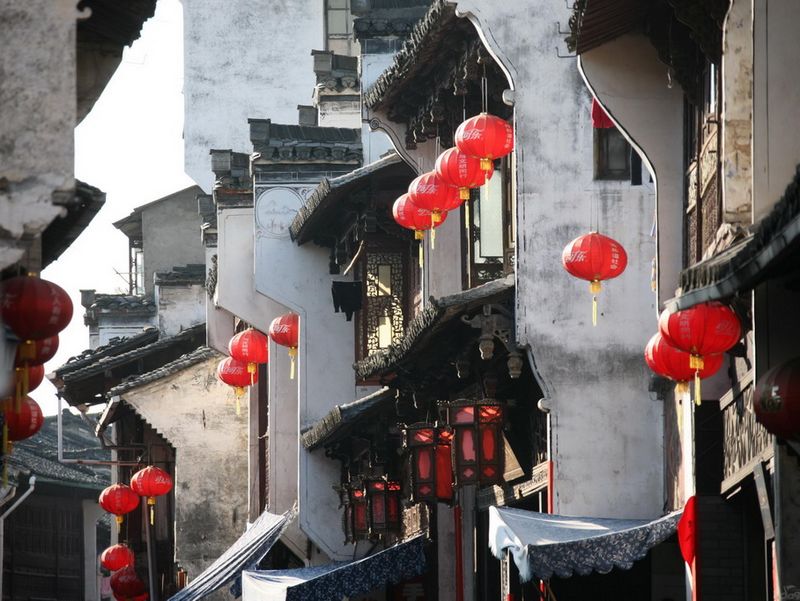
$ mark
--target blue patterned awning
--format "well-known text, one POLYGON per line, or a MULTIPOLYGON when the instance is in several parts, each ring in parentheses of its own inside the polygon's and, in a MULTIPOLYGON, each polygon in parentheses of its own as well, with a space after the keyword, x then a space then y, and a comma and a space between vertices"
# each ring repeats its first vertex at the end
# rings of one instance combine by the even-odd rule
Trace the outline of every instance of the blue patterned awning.
POLYGON ((554 575, 565 578, 574 574, 587 575, 592 572, 607 573, 614 568, 630 569, 635 561, 644 558, 649 550, 665 540, 675 532, 681 511, 653 520, 569 517, 508 508, 489 507, 489 545, 493 554, 500 559, 505 549, 510 552, 519 571, 521 581, 528 581, 535 578, 547 580, 554 575))
POLYGON ((290 511, 280 516, 264 511, 234 544, 203 572, 191 581, 189 585, 171 597, 168 601, 194 601, 200 599, 237 579, 245 569, 252 569, 267 553, 279 538, 294 516, 294 512, 290 511))
POLYGON ((424 573, 426 566, 424 549, 426 538, 421 535, 415 538, 359 560, 351 562, 338 562, 322 566, 288 570, 248 571, 242 574, 242 601, 340 601, 345 596, 350 597, 366 593, 390 583, 395 584, 424 573))

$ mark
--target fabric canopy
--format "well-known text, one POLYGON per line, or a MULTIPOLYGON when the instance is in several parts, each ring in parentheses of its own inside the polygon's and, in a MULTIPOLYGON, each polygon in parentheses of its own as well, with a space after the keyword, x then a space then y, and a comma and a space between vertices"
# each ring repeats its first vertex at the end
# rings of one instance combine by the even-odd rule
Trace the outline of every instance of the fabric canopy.
POLYGON ((490 507, 489 546, 496 557, 502 560, 503 550, 509 550, 519 571, 521 580, 528 581, 534 578, 549 580, 553 575, 564 578, 574 574, 587 575, 594 571, 607 574, 614 568, 630 569, 635 561, 642 559, 652 547, 662 542, 675 532, 681 510, 652 521, 647 520, 573 517, 546 514, 516 509, 490 507))
POLYGON ((242 601, 341 601, 342 597, 364 594, 389 583, 395 584, 424 573, 426 565, 424 550, 426 537, 420 536, 354 562, 338 562, 322 566, 288 570, 248 571, 242 574, 242 601))
POLYGON ((272 514, 265 511, 256 520, 234 544, 203 572, 191 581, 189 585, 171 597, 168 601, 193 601, 204 597, 238 578, 243 570, 253 568, 267 553, 279 538, 294 516, 294 510, 281 515, 272 514))

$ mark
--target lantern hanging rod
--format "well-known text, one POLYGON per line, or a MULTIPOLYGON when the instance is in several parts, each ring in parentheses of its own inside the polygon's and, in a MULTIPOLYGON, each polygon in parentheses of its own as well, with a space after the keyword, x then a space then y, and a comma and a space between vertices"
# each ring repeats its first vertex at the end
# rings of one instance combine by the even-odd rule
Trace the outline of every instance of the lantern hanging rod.
MULTIPOLYGON (((68 459, 64 457, 63 431, 62 398, 59 394, 58 399, 57 422, 57 459, 59 463, 66 464, 91 465, 128 466, 135 466, 139 465, 139 461, 102 460, 78 459, 68 459)), ((108 448, 105 444, 101 437, 101 443, 104 448, 108 448)))

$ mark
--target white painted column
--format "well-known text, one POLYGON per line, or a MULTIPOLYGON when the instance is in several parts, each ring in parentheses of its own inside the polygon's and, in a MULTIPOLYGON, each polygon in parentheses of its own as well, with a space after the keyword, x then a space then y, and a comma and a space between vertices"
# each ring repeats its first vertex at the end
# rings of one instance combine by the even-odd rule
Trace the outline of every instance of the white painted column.
POLYGON ((84 568, 84 601, 100 601, 98 557, 96 525, 98 520, 102 518, 104 512, 94 499, 86 499, 82 501, 84 568))

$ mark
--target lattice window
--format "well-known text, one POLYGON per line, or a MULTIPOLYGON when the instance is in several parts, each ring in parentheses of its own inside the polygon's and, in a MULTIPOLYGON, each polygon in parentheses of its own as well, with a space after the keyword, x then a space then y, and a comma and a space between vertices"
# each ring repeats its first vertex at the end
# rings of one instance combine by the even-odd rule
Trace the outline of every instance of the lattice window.
POLYGON ((365 292, 365 305, 362 315, 364 320, 363 331, 365 356, 387 347, 403 336, 405 323, 404 306, 405 282, 403 252, 369 252, 366 257, 365 292))

